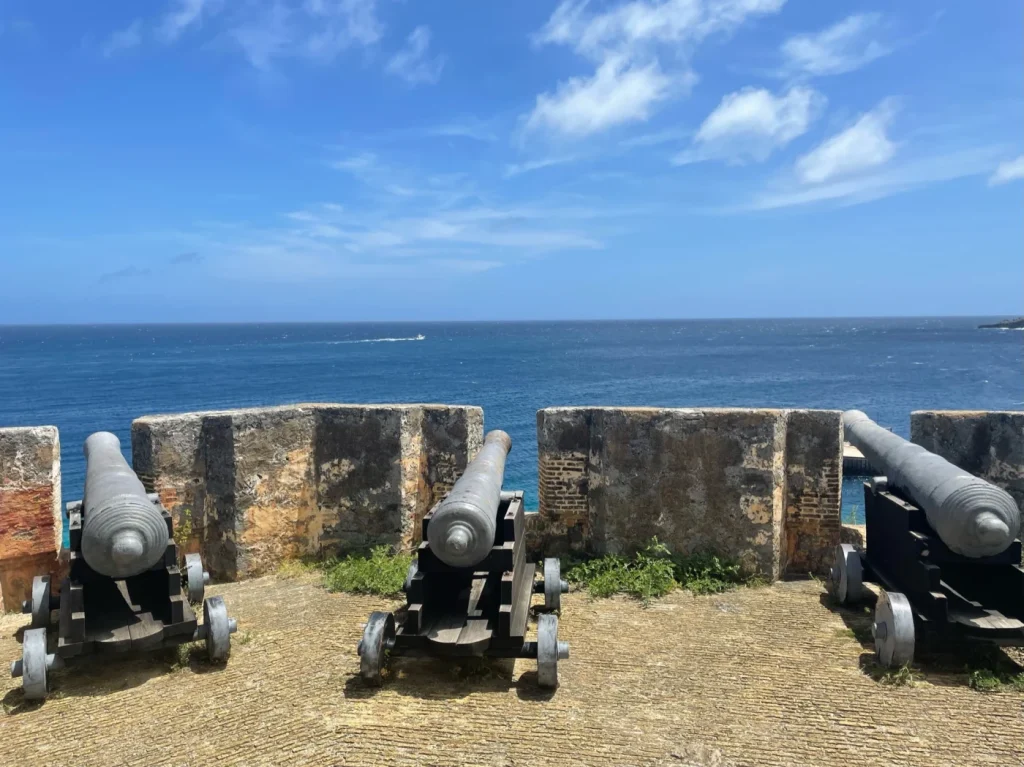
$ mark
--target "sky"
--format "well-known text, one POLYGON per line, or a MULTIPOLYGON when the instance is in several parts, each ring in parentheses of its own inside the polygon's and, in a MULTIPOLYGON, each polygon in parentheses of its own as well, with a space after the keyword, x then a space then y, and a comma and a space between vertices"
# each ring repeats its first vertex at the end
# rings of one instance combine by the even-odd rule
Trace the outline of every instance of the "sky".
POLYGON ((409 0, 176 0, 72 3, 8 0, 0 10, 0 323, 326 321, 990 315, 1024 315, 1024 4, 1017 2, 823 2, 819 0, 439 1, 409 0))

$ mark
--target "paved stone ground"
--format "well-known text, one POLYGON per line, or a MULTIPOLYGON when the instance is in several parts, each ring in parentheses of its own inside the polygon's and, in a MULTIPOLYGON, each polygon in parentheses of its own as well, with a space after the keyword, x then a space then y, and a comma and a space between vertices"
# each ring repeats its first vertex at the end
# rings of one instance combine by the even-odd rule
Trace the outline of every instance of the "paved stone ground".
MULTIPOLYGON (((59 674, 51 698, 41 705, 26 706, 14 679, 0 678, 0 763, 27 767, 139 765, 154 767, 253 765, 700 765, 1024 765, 1024 693, 981 693, 967 688, 964 675, 931 671, 913 688, 881 685, 860 669, 869 652, 847 630, 867 628, 867 614, 833 613, 820 601, 821 587, 813 582, 794 582, 705 598, 676 593, 647 609, 625 599, 593 601, 579 593, 565 596, 560 635, 572 643, 572 657, 561 665, 561 687, 552 695, 538 691, 532 661, 498 662, 459 673, 440 661, 399 660, 394 677, 382 690, 366 689, 356 677, 359 628, 379 599, 328 594, 308 580, 270 577, 211 589, 224 595, 246 641, 237 643, 226 667, 209 667, 197 654, 185 668, 173 669, 170 656, 142 658, 91 668, 80 665, 59 674)), ((21 655, 14 633, 26 622, 23 616, 0 617, 0 663, 21 655)))

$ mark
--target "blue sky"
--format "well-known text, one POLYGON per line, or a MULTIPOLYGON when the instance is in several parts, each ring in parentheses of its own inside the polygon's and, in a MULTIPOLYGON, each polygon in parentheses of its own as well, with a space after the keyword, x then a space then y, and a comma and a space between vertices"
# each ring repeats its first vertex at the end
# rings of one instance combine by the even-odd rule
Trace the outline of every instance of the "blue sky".
POLYGON ((49 3, 13 1, 0 9, 0 323, 57 322, 502 319, 1024 314, 1024 5, 1018 2, 823 2, 819 0, 635 0, 631 2, 416 2, 409 0, 163 0, 159 2, 49 3))

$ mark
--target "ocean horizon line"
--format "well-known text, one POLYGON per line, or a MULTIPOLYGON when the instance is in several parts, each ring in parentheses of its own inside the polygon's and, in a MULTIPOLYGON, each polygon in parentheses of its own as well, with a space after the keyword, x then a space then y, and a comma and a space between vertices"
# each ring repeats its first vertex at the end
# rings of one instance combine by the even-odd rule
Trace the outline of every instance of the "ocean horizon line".
POLYGON ((310 326, 423 325, 546 324, 601 324, 650 322, 654 323, 687 322, 725 322, 770 321, 796 322, 803 321, 863 321, 896 320, 990 320, 1009 319, 1024 316, 1024 310, 1004 314, 898 315, 822 316, 755 316, 733 317, 662 317, 551 319, 494 319, 366 320, 254 320, 210 321, 77 322, 71 323, 0 323, 0 330, 16 328, 88 328, 111 327, 222 327, 261 325, 266 326, 310 326))

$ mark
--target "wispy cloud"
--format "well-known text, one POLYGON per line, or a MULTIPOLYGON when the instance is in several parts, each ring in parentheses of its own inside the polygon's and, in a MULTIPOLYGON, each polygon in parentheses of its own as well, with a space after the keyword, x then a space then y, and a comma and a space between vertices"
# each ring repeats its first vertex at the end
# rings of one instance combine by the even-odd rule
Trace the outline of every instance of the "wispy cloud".
POLYGON ((677 155, 673 160, 675 165, 717 159, 735 163, 766 160, 773 152, 805 133, 810 125, 823 111, 825 97, 806 86, 794 86, 784 94, 776 95, 767 90, 749 87, 725 96, 713 112, 704 120, 693 139, 691 148, 677 155))
POLYGON ((153 272, 150 268, 134 266, 135 265, 102 274, 98 277, 100 282, 106 282, 118 280, 146 277, 150 276, 153 272))
POLYGON ((203 260, 203 256, 199 253, 195 251, 187 251, 174 256, 170 259, 169 263, 173 265, 181 265, 198 263, 203 260))
POLYGON ((428 54, 431 36, 428 26, 419 26, 409 35, 406 47, 394 54, 386 65, 386 71, 403 79, 410 84, 435 84, 439 79, 446 60, 442 54, 432 57, 428 54))
POLYGON ((791 180, 781 184, 779 188, 762 193, 746 204, 734 210, 766 210, 825 203, 840 205, 861 204, 935 184, 963 178, 988 174, 1003 148, 994 146, 942 153, 911 159, 893 167, 827 183, 808 185, 791 180))
POLYGON ((102 46, 102 55, 109 58, 119 53, 138 47, 142 41, 142 24, 141 20, 136 20, 126 28, 116 31, 109 36, 102 46))
POLYGON ((1024 179, 1024 154, 1014 159, 1001 162, 989 179, 988 183, 991 186, 1001 185, 1016 180, 1020 180, 1024 179))
POLYGON ((798 159, 796 165, 797 176, 803 183, 816 184, 855 174, 887 163, 895 154, 897 146, 887 135, 887 130, 897 107, 895 99, 887 99, 871 111, 864 114, 849 127, 828 139, 813 150, 798 159))
POLYGON ((172 10, 165 14, 158 29, 158 33, 165 42, 172 42, 178 39, 189 27, 200 24, 204 11, 209 11, 211 3, 207 0, 176 0, 175 6, 172 10))
POLYGON ((567 155, 563 156, 555 156, 519 163, 512 163, 505 166, 504 176, 508 178, 538 170, 554 166, 570 163, 578 159, 573 155, 567 155))
POLYGON ((533 38, 536 45, 565 45, 595 65, 593 75, 572 77, 558 84, 555 89, 538 95, 532 111, 524 118, 527 133, 544 129, 553 135, 581 138, 627 124, 647 121, 660 103, 687 93, 697 79, 686 62, 697 44, 712 34, 731 32, 750 17, 778 12, 786 0, 633 0, 596 13, 589 12, 587 0, 563 0, 533 38))
POLYGON ((819 76, 840 74, 856 70, 892 52, 893 47, 881 41, 882 17, 880 13, 854 14, 819 32, 794 36, 784 42, 781 49, 785 62, 785 71, 789 73, 801 73, 812 76, 819 76))

